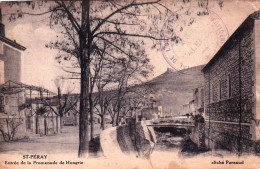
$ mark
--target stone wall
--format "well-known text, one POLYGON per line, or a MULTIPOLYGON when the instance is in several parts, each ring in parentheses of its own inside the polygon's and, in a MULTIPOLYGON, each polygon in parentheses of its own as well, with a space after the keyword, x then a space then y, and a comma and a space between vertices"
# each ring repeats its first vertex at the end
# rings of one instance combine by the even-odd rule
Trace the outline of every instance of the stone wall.
POLYGON ((241 142, 243 145, 243 151, 247 150, 252 138, 253 133, 250 125, 254 117, 253 111, 254 105, 253 97, 255 94, 253 89, 254 79, 253 81, 254 73, 254 45, 253 34, 254 22, 250 18, 245 21, 224 45, 214 58, 209 66, 204 70, 205 88, 205 117, 207 122, 206 129, 206 134, 208 146, 213 149, 222 148, 233 151, 238 149, 238 144, 240 137, 240 129, 239 120, 246 125, 242 125, 242 133, 241 142), (228 123, 221 123, 226 122, 228 123))
POLYGON ((205 123, 196 123, 194 128, 192 130, 191 136, 191 140, 198 146, 198 150, 204 150, 206 149, 205 140, 205 123))
POLYGON ((135 122, 135 119, 131 120, 128 125, 118 126, 117 129, 117 139, 121 149, 124 153, 127 153, 136 152, 138 156, 142 157, 146 156, 149 156, 155 146, 156 142, 156 137, 154 133, 153 128, 148 128, 145 123, 144 121, 139 122, 135 122))
MULTIPOLYGON (((149 157, 153 150, 156 144, 156 136, 155 136, 153 128, 148 128, 145 123, 146 122, 143 121, 135 123, 135 132, 132 132, 130 136, 132 135, 132 142, 135 143, 135 146, 138 152, 139 156, 144 157, 149 157)), ((130 123, 129 125, 131 125, 130 123)))
POLYGON ((130 121, 129 124, 115 127, 109 128, 100 133, 100 144, 104 154, 107 157, 113 157, 117 155, 134 155, 135 158, 137 156, 142 157, 146 157, 150 155, 156 143, 156 137, 153 128, 147 127, 144 121, 140 122, 130 121))
POLYGON ((123 126, 118 126, 116 130, 117 132, 117 140, 120 146, 122 152, 129 154, 136 151, 136 146, 135 148, 134 144, 131 139, 130 134, 131 130, 130 132, 130 127, 127 125, 121 125, 123 126))
MULTIPOLYGON (((238 152, 239 148, 238 146, 239 144, 239 128, 238 124, 227 123, 225 124, 223 123, 211 122, 210 127, 210 131, 209 129, 209 125, 207 121, 205 130, 206 138, 210 138, 205 140, 207 140, 205 144, 209 144, 211 149, 215 150, 220 149, 224 149, 229 151, 238 152)), ((244 152, 254 152, 254 142, 255 141, 251 140, 252 136, 250 133, 250 126, 244 125, 242 125, 242 136, 241 140, 242 150, 244 152)))

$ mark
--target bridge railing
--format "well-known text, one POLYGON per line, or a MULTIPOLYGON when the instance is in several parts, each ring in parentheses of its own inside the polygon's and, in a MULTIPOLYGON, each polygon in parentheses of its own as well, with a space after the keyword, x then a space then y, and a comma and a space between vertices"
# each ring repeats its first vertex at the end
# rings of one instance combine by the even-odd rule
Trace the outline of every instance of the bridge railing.
POLYGON ((194 119, 191 117, 183 116, 179 116, 179 117, 163 118, 151 120, 149 120, 151 124, 193 124, 194 126, 195 122, 194 119))

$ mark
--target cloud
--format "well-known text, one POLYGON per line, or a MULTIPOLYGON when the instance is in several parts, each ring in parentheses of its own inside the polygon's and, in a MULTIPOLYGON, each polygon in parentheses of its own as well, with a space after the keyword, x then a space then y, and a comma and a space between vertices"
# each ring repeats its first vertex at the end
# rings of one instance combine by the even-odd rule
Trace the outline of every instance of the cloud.
POLYGON ((15 40, 19 43, 20 43, 24 46, 28 46, 26 45, 31 44, 30 41, 34 39, 34 33, 33 26, 30 24, 16 24, 18 25, 14 26, 12 30, 8 30, 6 35, 9 39, 14 40, 15 40))
POLYGON ((18 43, 26 47, 26 51, 23 52, 23 56, 22 58, 23 62, 22 71, 22 82, 28 84, 35 85, 39 86, 40 85, 53 90, 54 85, 53 80, 57 73, 58 72, 55 67, 55 62, 56 64, 55 58, 57 51, 48 49, 44 46, 49 42, 55 40, 57 34, 47 26, 45 25, 37 27, 31 23, 25 23, 23 24, 19 24, 15 25, 12 29, 7 30, 6 34, 9 39, 14 40, 18 43))
POLYGON ((7 32, 7 37, 11 39, 24 44, 28 44, 30 45, 36 42, 39 43, 47 43, 51 41, 55 40, 56 36, 56 32, 48 27, 49 26, 44 25, 40 27, 36 28, 34 28, 32 24, 28 23, 24 24, 18 24, 15 26, 14 26, 12 30, 8 31, 7 32))
POLYGON ((35 35, 38 39, 46 42, 46 41, 48 42, 54 40, 55 40, 56 36, 56 32, 54 30, 50 29, 51 28, 46 26, 42 26, 40 27, 36 29, 35 29, 34 33, 35 35))

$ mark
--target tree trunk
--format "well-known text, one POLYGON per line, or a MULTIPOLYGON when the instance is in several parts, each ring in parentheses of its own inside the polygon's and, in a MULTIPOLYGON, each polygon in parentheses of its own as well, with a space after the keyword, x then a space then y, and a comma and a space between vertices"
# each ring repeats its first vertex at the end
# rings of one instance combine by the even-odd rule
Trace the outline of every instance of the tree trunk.
POLYGON ((10 142, 11 137, 10 139, 9 126, 9 115, 7 120, 6 118, 7 129, 7 133, 8 139, 10 142))
POLYGON ((55 130, 54 121, 54 117, 52 112, 52 128, 53 134, 55 134, 55 130))
POLYGON ((117 117, 115 115, 112 120, 112 125, 113 127, 117 126, 117 117))
POLYGON ((105 122, 104 115, 99 116, 101 117, 101 129, 104 130, 105 128, 105 122))
POLYGON ((82 7, 81 30, 79 34, 79 39, 80 47, 79 51, 80 65, 81 70, 80 93, 80 102, 79 123, 79 144, 78 157, 83 158, 81 157, 86 157, 87 153, 88 153, 89 143, 88 119, 89 105, 89 99, 88 101, 89 93, 89 72, 91 49, 91 35, 89 19, 89 12, 90 4, 89 0, 85 1, 81 1, 82 3, 82 7))
POLYGON ((59 116, 56 116, 56 127, 57 135, 59 132, 58 119, 59 116))
POLYGON ((39 132, 39 121, 37 113, 36 115, 36 124, 35 122, 36 127, 35 125, 36 129, 34 130, 36 130, 36 134, 39 134, 38 130, 39 132))
POLYGON ((93 140, 94 138, 94 124, 93 111, 93 107, 92 96, 93 95, 89 94, 89 103, 90 117, 91 129, 90 133, 91 131, 90 136, 90 140, 93 140))
POLYGON ((63 119, 63 115, 60 115, 60 133, 62 133, 63 125, 64 127, 63 119))
POLYGON ((118 108, 117 112, 116 121, 115 120, 116 124, 114 125, 118 126, 119 124, 119 119, 121 106, 121 102, 122 101, 118 100, 118 108))
POLYGON ((119 124, 119 119, 121 108, 121 98, 122 100, 121 94, 121 90, 120 88, 118 92, 118 96, 117 103, 118 101, 117 110, 116 122, 116 126, 120 125, 119 124))
POLYGON ((111 122, 113 128, 115 126, 114 122, 114 118, 110 118, 113 120, 111 122))
POLYGON ((47 131, 47 124, 46 117, 44 117, 44 134, 47 135, 48 134, 47 131))
POLYGON ((81 84, 80 101, 80 105, 79 124, 79 147, 78 156, 81 157, 86 157, 86 155, 88 152, 89 137, 88 134, 88 98, 89 80, 87 71, 83 68, 81 68, 81 84))

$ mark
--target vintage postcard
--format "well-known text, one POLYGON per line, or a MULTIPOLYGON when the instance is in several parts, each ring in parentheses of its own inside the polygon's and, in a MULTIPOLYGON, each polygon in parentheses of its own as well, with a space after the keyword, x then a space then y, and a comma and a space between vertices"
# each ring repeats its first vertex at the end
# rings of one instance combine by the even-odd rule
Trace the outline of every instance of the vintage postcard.
POLYGON ((260 169, 260 0, 108 0, 54 1, 0 1, 0 169, 56 168, 87 169, 211 169, 221 168, 244 169, 260 169))

